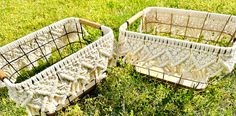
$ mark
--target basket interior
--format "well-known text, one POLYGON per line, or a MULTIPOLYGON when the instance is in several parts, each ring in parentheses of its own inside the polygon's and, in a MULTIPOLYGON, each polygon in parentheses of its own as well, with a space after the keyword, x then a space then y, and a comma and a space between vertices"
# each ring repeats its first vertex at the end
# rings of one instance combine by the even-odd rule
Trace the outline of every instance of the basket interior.
MULTIPOLYGON (((198 11, 186 10, 166 8, 152 8, 145 11, 145 16, 143 17, 142 24, 140 25, 142 29, 142 33, 150 34, 154 35, 165 36, 178 39, 207 44, 218 46, 228 47, 232 46, 236 39, 236 17, 231 15, 227 15, 212 13, 202 12, 198 11)), ((136 25, 138 24, 133 24, 136 25)))
POLYGON ((7 52, 3 53, 0 58, 2 65, 1 69, 7 73, 10 78, 10 81, 18 83, 23 81, 31 77, 64 58, 77 51, 96 40, 99 37, 103 35, 102 31, 98 29, 95 29, 85 25, 83 25, 77 20, 72 20, 62 24, 63 25, 58 25, 48 28, 48 29, 36 34, 27 41, 20 44, 11 49, 7 52))

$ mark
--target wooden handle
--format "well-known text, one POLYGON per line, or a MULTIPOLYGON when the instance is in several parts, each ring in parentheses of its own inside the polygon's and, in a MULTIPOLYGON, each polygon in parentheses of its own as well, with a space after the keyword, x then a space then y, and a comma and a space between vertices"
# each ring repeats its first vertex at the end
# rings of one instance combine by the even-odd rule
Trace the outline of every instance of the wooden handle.
POLYGON ((79 19, 82 24, 88 25, 92 27, 100 29, 101 28, 101 24, 93 22, 90 21, 82 18, 79 19))
POLYGON ((7 76, 5 72, 1 70, 0 71, 0 81, 3 81, 6 77, 7 79, 7 76))
POLYGON ((129 19, 127 21, 128 25, 132 24, 132 23, 143 15, 143 11, 141 11, 139 12, 129 19))

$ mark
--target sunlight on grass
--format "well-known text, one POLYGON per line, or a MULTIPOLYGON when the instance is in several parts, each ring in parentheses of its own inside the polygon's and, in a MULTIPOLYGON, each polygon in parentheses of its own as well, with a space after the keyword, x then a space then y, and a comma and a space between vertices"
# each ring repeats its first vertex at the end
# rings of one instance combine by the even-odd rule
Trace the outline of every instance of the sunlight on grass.
MULTIPOLYGON (((58 115, 154 115, 216 115, 220 114, 225 115, 236 115, 236 92, 235 94, 236 84, 235 73, 222 79, 217 79, 203 91, 196 91, 167 83, 155 80, 135 72, 132 66, 124 64, 120 62, 118 67, 109 69, 108 72, 108 76, 91 94, 87 95, 75 105, 67 107, 64 112, 60 111, 58 115)), ((116 39, 118 36, 118 27, 122 24, 130 17, 139 11, 149 6, 158 6, 197 10, 221 13, 236 15, 236 4, 235 0, 229 0, 225 1, 219 0, 162 0, 99 0, 72 0, 68 1, 62 0, 23 0, 2 0, 0 3, 0 22, 1 26, 0 31, 0 45, 2 46, 32 32, 37 30, 61 19, 69 17, 82 17, 102 24, 111 27, 115 33, 116 39)), ((25 108, 17 107, 13 101, 11 101, 7 94, 7 88, 2 88, 0 96, 0 115, 27 115, 25 108)), ((91 35, 96 35, 96 32, 92 32, 91 35)))

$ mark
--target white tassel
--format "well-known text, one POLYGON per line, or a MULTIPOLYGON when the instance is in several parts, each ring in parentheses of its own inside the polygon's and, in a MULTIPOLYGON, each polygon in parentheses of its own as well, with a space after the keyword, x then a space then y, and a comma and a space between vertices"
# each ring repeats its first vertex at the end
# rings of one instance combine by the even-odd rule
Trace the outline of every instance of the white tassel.
POLYGON ((46 97, 44 97, 42 103, 41 109, 41 113, 44 113, 46 111, 46 107, 48 100, 48 98, 46 97))
POLYGON ((106 66, 103 65, 99 63, 95 64, 98 65, 96 66, 102 69, 106 69, 106 66))
POLYGON ((72 81, 76 80, 74 78, 74 77, 71 76, 63 73, 59 73, 60 77, 67 80, 72 81))
POLYGON ((111 54, 103 50, 99 49, 99 52, 103 55, 107 57, 111 57, 111 54))
POLYGON ((28 93, 28 97, 26 99, 21 105, 23 107, 25 107, 32 99, 34 94, 31 92, 26 92, 28 93))
POLYGON ((85 76, 79 75, 78 74, 77 78, 80 79, 86 80, 87 78, 85 76))
POLYGON ((44 91, 40 90, 35 90, 36 93, 42 95, 46 95, 47 96, 51 94, 51 92, 44 91))
POLYGON ((94 66, 90 64, 83 61, 82 64, 84 66, 87 68, 92 69, 94 68, 94 66))

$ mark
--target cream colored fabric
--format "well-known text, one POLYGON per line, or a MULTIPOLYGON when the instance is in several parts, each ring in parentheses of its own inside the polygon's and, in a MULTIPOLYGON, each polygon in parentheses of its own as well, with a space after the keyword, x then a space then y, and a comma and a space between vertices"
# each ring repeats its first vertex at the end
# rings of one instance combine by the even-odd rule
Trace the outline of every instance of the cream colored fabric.
MULTIPOLYGON (((189 87, 195 87, 200 81, 203 85, 207 83, 208 79, 224 72, 228 73, 232 71, 236 62, 235 45, 231 47, 222 47, 183 40, 172 38, 129 31, 126 30, 128 24, 124 24, 120 27, 119 44, 119 55, 124 57, 124 61, 128 62, 135 66, 140 67, 145 67, 141 70, 136 70, 142 73, 154 67, 163 69, 163 74, 179 75, 179 79, 176 81, 172 81, 189 87), (188 85, 180 82, 180 78, 188 80, 195 82, 188 85)), ((191 11, 175 9, 164 8, 154 7, 143 10, 144 14, 142 23, 139 28, 142 28, 141 32, 152 33, 161 33, 165 32, 170 33, 170 30, 172 35, 187 35, 191 37, 195 37, 195 34, 199 31, 195 31, 190 27, 186 30, 187 23, 189 26, 196 27, 203 24, 202 20, 206 20, 205 25, 202 29, 211 29, 211 30, 227 32, 234 37, 236 26, 236 17, 232 16, 209 13, 196 11, 191 11), (171 29, 170 29, 170 23, 177 25, 171 29), (178 27, 183 26, 183 29, 177 29, 178 27), (203 19, 208 15, 209 19, 203 19), (225 23, 229 18, 229 22, 227 24, 225 23), (172 22, 170 18, 172 13, 172 22), (159 23, 167 23, 165 25, 159 23), (190 17, 187 21, 187 17, 190 16, 190 17), (226 27, 225 28, 223 24, 226 24, 226 27), (189 29, 191 32, 187 33, 189 29), (216 22, 210 22, 214 20, 216 22), (152 23, 146 23, 148 22, 154 22, 152 23)), ((203 34, 205 39, 214 39, 210 35, 208 36, 203 34)), ((202 89, 206 87, 205 85, 203 86, 198 86, 197 89, 202 89)), ((153 76, 155 75, 148 73, 144 73, 153 76)), ((202 35, 196 35, 199 37, 202 35)), ((166 80, 171 81, 167 79, 163 79, 166 80)))
MULTIPOLYGON (((51 66, 27 80, 23 81, 24 82, 14 84, 15 79, 4 79, 4 83, 5 83, 8 89, 8 93, 11 99, 21 106, 26 107, 29 115, 36 115, 48 113, 52 113, 59 109, 60 107, 64 106, 74 99, 77 96, 81 95, 84 91, 88 89, 97 82, 106 77, 105 72, 108 66, 108 63, 112 60, 114 45, 114 36, 112 31, 109 27, 102 26, 101 29, 103 31, 104 35, 94 42, 92 43, 66 58, 51 66)), ((64 33, 61 29, 61 25, 68 24, 68 31, 73 31, 73 27, 75 27, 71 25, 79 24, 79 19, 75 18, 70 18, 58 22, 48 27, 49 28, 53 28, 55 36, 60 36, 64 33)), ((11 47, 20 45, 24 46, 24 50, 31 49, 27 47, 36 47, 30 38, 35 36, 34 33, 25 38, 18 40, 15 42, 5 46, 1 49, 2 54, 6 49, 10 50, 11 47)), ((21 52, 17 52, 16 53, 17 49, 12 49, 7 58, 13 58, 17 56, 21 52)), ((43 42, 49 41, 50 37, 46 34, 42 34, 39 38, 41 39, 40 43, 43 42)), ((23 59, 16 62, 16 63, 20 63, 18 67, 22 67, 25 64, 27 64, 27 60, 23 59)), ((73 34, 68 36, 71 41, 80 39, 79 37, 72 33, 73 34)), ((50 45, 43 48, 44 52, 52 50, 50 45)), ((42 57, 41 55, 37 55, 37 51, 35 54, 29 57, 37 59, 37 57, 42 57)), ((47 33, 46 27, 42 30, 38 31, 43 33, 43 31, 47 33)), ((58 41, 62 44, 63 44, 63 41, 58 41)), ((8 71, 7 69, 3 71, 8 71)))

